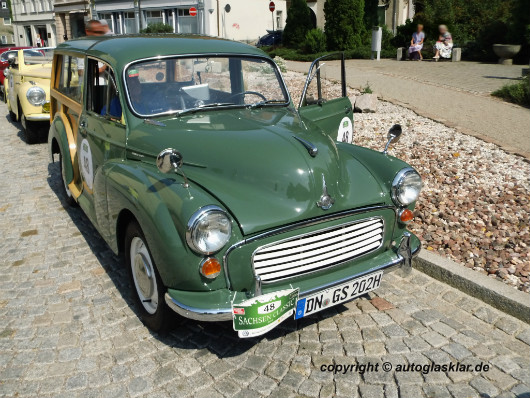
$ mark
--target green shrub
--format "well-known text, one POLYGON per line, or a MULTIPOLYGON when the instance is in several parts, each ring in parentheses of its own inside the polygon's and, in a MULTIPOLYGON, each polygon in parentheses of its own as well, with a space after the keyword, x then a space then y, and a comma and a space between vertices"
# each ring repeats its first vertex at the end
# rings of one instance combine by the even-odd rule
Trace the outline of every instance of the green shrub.
POLYGON ((275 56, 273 59, 274 61, 278 66, 281 72, 283 73, 287 72, 287 67, 285 63, 285 59, 279 56, 275 56))
POLYGON ((140 32, 143 33, 173 33, 173 27, 170 25, 162 23, 151 23, 153 24, 149 24, 146 28, 141 30, 140 32))
POLYGON ((503 99, 510 102, 525 106, 530 106, 530 83, 529 78, 530 77, 526 76, 516 83, 515 84, 505 85, 500 89, 493 92, 492 95, 503 99))
POLYGON ((416 32, 418 23, 410 19, 407 19, 405 24, 401 25, 397 27, 396 34, 390 41, 394 48, 405 47, 409 47, 412 37, 412 33, 416 32))
POLYGON ((287 47, 294 48, 300 48, 304 43, 307 34, 313 27, 313 22, 311 16, 311 12, 305 0, 293 0, 288 10, 287 14, 286 25, 283 32, 282 37, 283 44, 287 47))
POLYGON ((325 23, 325 28, 328 50, 351 50, 361 46, 366 35, 366 31, 364 23, 364 0, 328 0, 324 3, 325 23))
POLYGON ((492 50, 492 44, 499 43, 522 44, 523 48, 514 61, 527 64, 530 50, 530 29, 526 30, 530 23, 530 1, 526 0, 439 0, 435 1, 423 0, 415 0, 416 13, 410 27, 399 27, 395 41, 396 47, 402 47, 405 39, 409 40, 414 28, 417 23, 424 23, 426 39, 436 41, 438 34, 438 25, 443 24, 447 25, 452 35, 455 46, 463 48, 462 56, 466 59, 481 61, 493 61, 497 59, 492 50))
POLYGON ((303 48, 306 53, 312 53, 310 54, 318 53, 326 51, 326 37, 324 33, 321 29, 317 28, 311 30, 307 32, 304 43, 303 48))

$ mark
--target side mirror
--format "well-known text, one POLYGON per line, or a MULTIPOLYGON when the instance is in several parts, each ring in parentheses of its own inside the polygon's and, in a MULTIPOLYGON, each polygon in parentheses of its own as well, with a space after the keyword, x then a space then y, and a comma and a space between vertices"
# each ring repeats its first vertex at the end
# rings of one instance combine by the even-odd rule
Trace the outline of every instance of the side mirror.
POLYGON ((387 135, 387 142, 383 151, 384 154, 387 154, 390 144, 398 142, 402 133, 402 129, 401 125, 397 124, 394 124, 390 129, 387 135))
POLYGON ((183 162, 183 158, 180 152, 170 148, 169 148, 160 152, 157 158, 156 164, 159 170, 164 173, 168 173, 172 171, 177 172, 182 166, 183 162))
POLYGON ((158 169, 163 173, 169 173, 172 171, 176 173, 180 173, 184 180, 183 186, 188 189, 189 185, 189 182, 187 178, 184 174, 181 169, 183 164, 183 157, 181 153, 171 148, 162 150, 157 157, 156 164, 158 169))
POLYGON ((13 66, 14 65, 16 61, 16 57, 14 56, 9 56, 8 58, 8 62, 9 66, 13 66))

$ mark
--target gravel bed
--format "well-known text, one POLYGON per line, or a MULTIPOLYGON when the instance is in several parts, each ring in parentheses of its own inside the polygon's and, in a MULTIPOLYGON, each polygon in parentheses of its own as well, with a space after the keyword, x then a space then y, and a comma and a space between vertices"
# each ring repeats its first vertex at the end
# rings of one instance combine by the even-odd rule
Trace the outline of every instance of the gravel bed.
MULTIPOLYGON (((397 122, 403 126, 403 138, 396 144, 392 145, 389 153, 411 164, 422 176, 425 185, 415 210, 416 218, 408 228, 422 240, 423 248, 447 256, 462 265, 498 279, 523 291, 529 292, 530 247, 530 164, 521 157, 507 153, 495 145, 461 133, 442 124, 421 116, 406 108, 379 100, 377 113, 355 113, 353 143, 379 151, 384 148, 388 129, 397 122)), ((289 70, 284 77, 296 104, 302 90, 306 76, 289 70)), ((340 94, 340 85, 336 82, 326 82, 327 89, 340 94)), ((358 90, 349 88, 348 94, 353 97, 360 94, 358 90)))

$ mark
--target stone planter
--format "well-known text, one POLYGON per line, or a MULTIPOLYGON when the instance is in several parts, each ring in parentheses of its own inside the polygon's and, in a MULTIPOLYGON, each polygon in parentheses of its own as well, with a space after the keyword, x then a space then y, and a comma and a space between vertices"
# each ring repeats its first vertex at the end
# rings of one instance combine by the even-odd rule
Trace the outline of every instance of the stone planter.
POLYGON ((493 44, 493 51, 499 58, 498 64, 508 65, 512 65, 513 61, 513 57, 520 51, 521 47, 520 45, 506 44, 493 44))

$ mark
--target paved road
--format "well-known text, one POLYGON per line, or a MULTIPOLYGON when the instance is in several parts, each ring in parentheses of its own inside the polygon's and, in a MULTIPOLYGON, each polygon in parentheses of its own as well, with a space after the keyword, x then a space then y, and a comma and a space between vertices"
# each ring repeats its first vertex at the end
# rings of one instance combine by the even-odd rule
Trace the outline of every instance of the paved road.
POLYGON ((7 121, 5 105, 0 105, 0 158, 2 162, 0 182, 0 397, 221 397, 407 397, 530 397, 529 326, 418 272, 405 279, 388 274, 376 296, 366 297, 297 322, 290 319, 265 337, 246 341, 237 339, 229 323, 208 324, 180 319, 166 336, 152 335, 138 320, 131 305, 130 288, 123 268, 80 210, 65 207, 56 196, 61 183, 57 164, 49 165, 46 144, 27 145, 18 126, 7 121), (487 372, 396 372, 396 366, 455 363, 459 362, 473 368, 482 362, 491 367, 487 372), (379 372, 335 374, 321 371, 321 365, 379 364, 379 372), (387 373, 381 370, 383 361, 392 364, 393 370, 387 373))
MULTIPOLYGON (((392 60, 373 61, 369 60, 346 60, 346 72, 348 85, 355 88, 362 88, 369 84, 374 92, 384 99, 404 105, 422 115, 459 129, 463 132, 483 137, 500 145, 509 151, 523 154, 530 158, 530 109, 503 102, 490 96, 489 93, 508 83, 513 83, 521 74, 522 66, 510 66, 464 62, 455 63, 447 62, 399 62, 392 60)), ((328 78, 339 79, 340 71, 337 61, 327 62, 328 78)), ((287 61, 287 67, 292 71, 307 72, 309 63, 287 61)))

